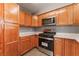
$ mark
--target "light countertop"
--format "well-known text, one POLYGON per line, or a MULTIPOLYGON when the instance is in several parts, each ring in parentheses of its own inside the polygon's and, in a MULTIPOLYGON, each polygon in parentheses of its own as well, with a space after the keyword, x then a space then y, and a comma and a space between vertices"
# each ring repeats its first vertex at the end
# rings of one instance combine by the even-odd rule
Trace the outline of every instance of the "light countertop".
POLYGON ((73 39, 79 42, 79 33, 56 33, 56 35, 54 37, 64 38, 73 39))
POLYGON ((19 36, 21 37, 33 35, 37 35, 43 32, 22 32, 24 33, 20 33, 19 36))

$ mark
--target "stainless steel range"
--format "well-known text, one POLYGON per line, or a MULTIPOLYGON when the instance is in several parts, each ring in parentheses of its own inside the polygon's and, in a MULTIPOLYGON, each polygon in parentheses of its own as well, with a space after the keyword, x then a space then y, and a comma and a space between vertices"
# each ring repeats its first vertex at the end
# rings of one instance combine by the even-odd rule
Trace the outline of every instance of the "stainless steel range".
POLYGON ((53 32, 45 32, 40 34, 39 35, 39 50, 42 52, 47 54, 48 55, 53 56, 54 54, 54 35, 57 33, 53 32))

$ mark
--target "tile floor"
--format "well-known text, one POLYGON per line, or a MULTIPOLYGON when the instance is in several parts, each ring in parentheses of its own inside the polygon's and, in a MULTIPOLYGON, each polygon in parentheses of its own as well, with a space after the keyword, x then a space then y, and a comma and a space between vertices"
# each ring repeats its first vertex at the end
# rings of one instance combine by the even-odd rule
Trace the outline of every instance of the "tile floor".
POLYGON ((33 49, 22 56, 49 56, 41 52, 36 48, 33 49))

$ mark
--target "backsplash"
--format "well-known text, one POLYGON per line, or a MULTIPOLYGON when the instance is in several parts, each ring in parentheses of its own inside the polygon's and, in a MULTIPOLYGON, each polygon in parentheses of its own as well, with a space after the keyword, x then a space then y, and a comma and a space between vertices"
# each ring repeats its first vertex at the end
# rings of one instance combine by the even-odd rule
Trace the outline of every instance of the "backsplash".
POLYGON ((54 33, 56 30, 56 33, 79 33, 79 26, 45 26, 41 27, 34 28, 26 27, 20 27, 20 31, 19 29, 20 35, 23 34, 21 35, 25 34, 26 34, 26 35, 30 33, 30 34, 36 32, 43 32, 45 28, 46 29, 51 29, 54 33))
POLYGON ((33 32, 34 32, 34 29, 29 27, 20 27, 20 31, 19 29, 20 35, 22 33, 33 32))
POLYGON ((49 26, 45 27, 35 28, 35 31, 39 32, 44 30, 46 28, 52 29, 53 32, 53 30, 56 31, 57 34, 57 32, 60 33, 79 33, 79 26, 55 26, 57 27, 53 26, 49 26))
POLYGON ((40 27, 33 29, 37 32, 41 32, 45 30, 43 29, 51 29, 51 31, 55 32, 56 30, 56 26, 42 26, 44 27, 40 27))
POLYGON ((79 33, 79 26, 56 26, 56 32, 63 33, 79 33))

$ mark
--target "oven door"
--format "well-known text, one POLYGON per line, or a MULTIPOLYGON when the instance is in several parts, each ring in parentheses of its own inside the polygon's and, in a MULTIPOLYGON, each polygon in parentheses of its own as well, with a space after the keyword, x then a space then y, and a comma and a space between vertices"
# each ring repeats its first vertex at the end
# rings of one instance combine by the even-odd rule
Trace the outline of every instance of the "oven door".
POLYGON ((53 44, 54 46, 53 40, 48 40, 43 38, 39 38, 39 46, 48 50, 53 51, 53 44))

